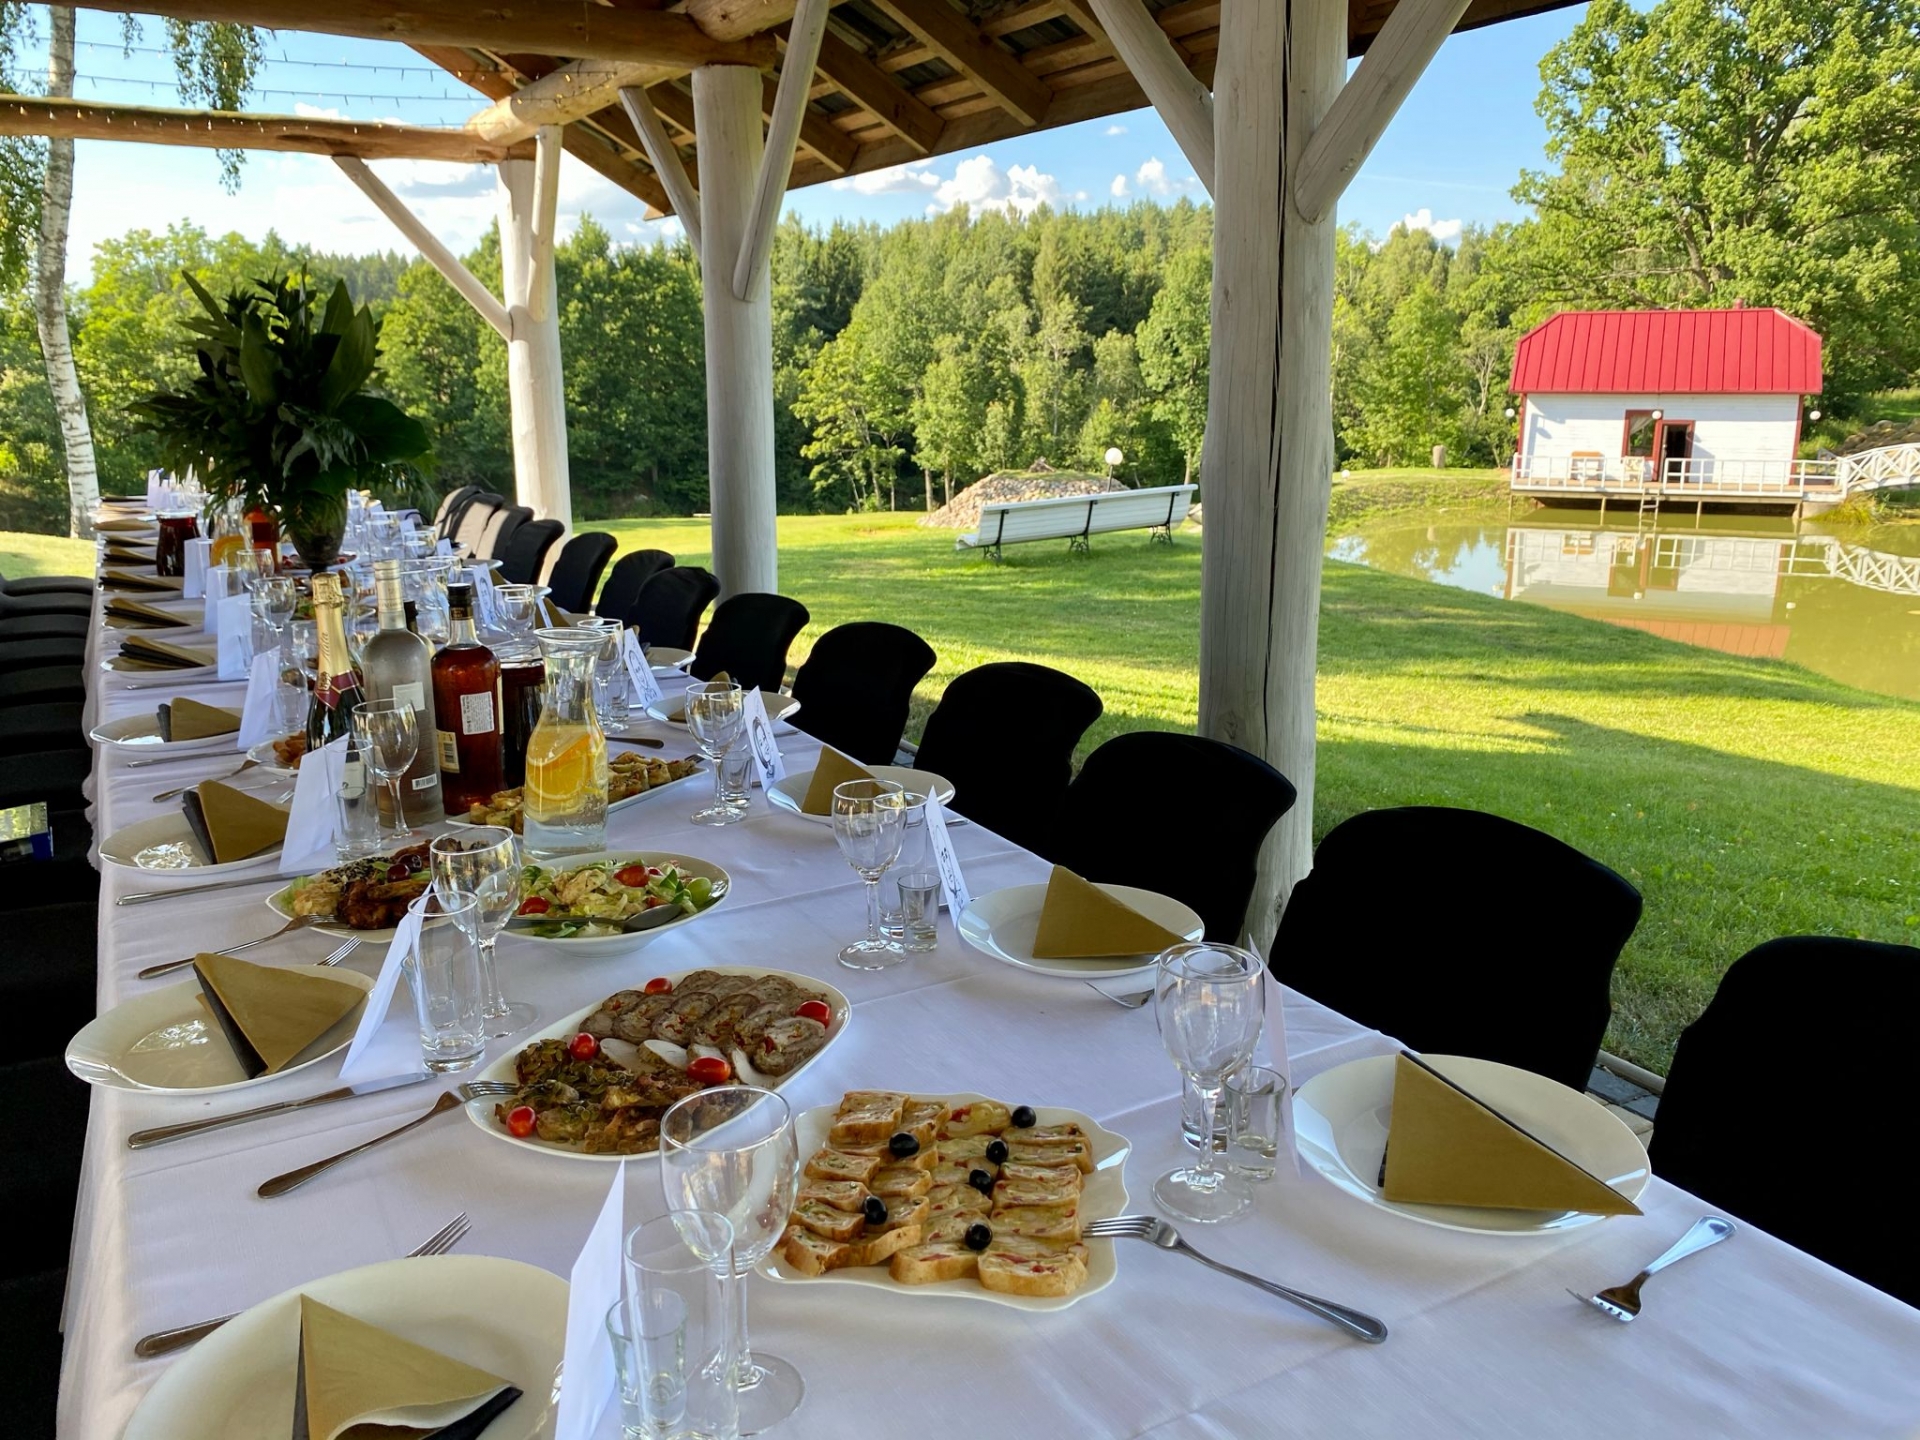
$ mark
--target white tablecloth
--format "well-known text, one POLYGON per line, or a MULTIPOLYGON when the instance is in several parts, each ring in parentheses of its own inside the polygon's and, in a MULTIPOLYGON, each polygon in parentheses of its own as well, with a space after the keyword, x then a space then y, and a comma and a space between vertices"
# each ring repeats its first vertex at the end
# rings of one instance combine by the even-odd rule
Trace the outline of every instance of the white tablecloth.
MULTIPOLYGON (((1643 1319, 1621 1327, 1567 1297, 1627 1278, 1703 1213, 1702 1204, 1656 1179, 1641 1202, 1647 1213, 1549 1237, 1488 1237, 1448 1232, 1371 1211, 1310 1174, 1265 1185, 1251 1217, 1188 1236, 1219 1259, 1375 1313, 1392 1328, 1385 1346, 1365 1346, 1259 1292, 1144 1244, 1122 1244, 1116 1284, 1065 1311, 1033 1315, 961 1300, 752 1281, 755 1345, 796 1362, 809 1384, 804 1407, 775 1433, 796 1438, 971 1433, 1011 1436, 1910 1436, 1920 1429, 1920 1314, 1753 1228, 1652 1283, 1643 1319)), ((74 1240, 58 1432, 71 1440, 112 1440, 167 1362, 134 1360, 139 1335, 240 1308, 309 1279, 402 1254, 462 1209, 474 1224, 460 1252, 511 1257, 566 1274, 606 1192, 608 1169, 515 1151, 449 1115, 276 1201, 254 1196, 260 1180, 357 1143, 427 1109, 434 1087, 421 1086, 257 1122, 136 1153, 124 1144, 131 1130, 328 1089, 337 1061, 304 1074, 205 1102, 96 1090, 74 1240)), ((756 963, 817 976, 846 990, 856 1007, 847 1036, 786 1091, 797 1107, 826 1103, 854 1086, 985 1093, 1080 1108, 1134 1142, 1125 1174, 1135 1211, 1148 1210, 1151 1179, 1180 1159, 1177 1075, 1158 1042, 1151 1009, 1126 1012, 1077 983, 1029 976, 965 948, 943 917, 939 950, 877 975, 840 969, 834 952, 864 924, 859 885, 825 828, 772 809, 757 792, 750 821, 718 832, 687 823, 697 797, 677 791, 616 815, 611 841, 710 856, 730 869, 738 891, 725 910, 632 956, 585 964, 503 937, 503 985, 554 1020, 644 976, 705 963, 756 963)), ((266 933, 268 886, 118 909, 112 901, 151 882, 108 866, 101 890, 99 1000, 102 1010, 157 983, 132 979, 141 966, 266 933)), ((95 768, 96 826, 102 835, 158 812, 152 793, 232 766, 225 754, 136 770, 103 749, 95 768)), ((1289 992, 1283 1000, 1296 1082, 1351 1058, 1390 1050, 1389 1040, 1289 992)), ((1781 1165, 1781 1185, 1831 1185, 1862 1175, 1862 1223, 1892 1223, 1888 1244, 1908 1243, 1899 1209, 1881 1204, 1885 1156, 1816 1160, 1818 1137, 1782 1137, 1806 1157, 1781 1165)), ((1041 860, 974 826, 960 826, 956 841, 975 892, 1045 878, 1041 860)), ((664 1209, 652 1161, 630 1165, 628 1222, 664 1209)), ((107 685, 96 706, 103 720, 139 712, 170 693, 107 685)), ((270 958, 316 960, 334 941, 302 935, 277 943, 270 958)), ((238 705, 240 685, 197 687, 199 699, 238 705)), ((795 768, 811 765, 811 741, 784 742, 795 768)), ((672 754, 688 753, 684 734, 658 729, 672 754)), ((365 946, 351 963, 372 970, 382 947, 365 946)))

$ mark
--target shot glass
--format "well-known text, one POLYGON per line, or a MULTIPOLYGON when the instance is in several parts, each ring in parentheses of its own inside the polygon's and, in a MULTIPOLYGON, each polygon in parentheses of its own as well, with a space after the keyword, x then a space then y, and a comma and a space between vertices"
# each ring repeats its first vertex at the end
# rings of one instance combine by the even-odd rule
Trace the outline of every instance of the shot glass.
POLYGON ((365 764, 358 751, 350 744, 343 764, 340 784, 336 792, 337 822, 335 830, 335 847, 338 858, 344 861, 371 855, 379 849, 377 799, 369 789, 365 764))
POLYGON ((740 1433, 733 1325, 719 1276, 732 1267, 733 1229, 726 1217, 710 1210, 677 1210, 633 1228, 624 1239, 626 1299, 607 1319, 614 1352, 623 1437, 627 1440, 736 1440, 740 1433))
POLYGON ((1284 1131, 1282 1108, 1286 1101, 1289 1083, 1286 1076, 1266 1067, 1248 1066, 1226 1079, 1222 1102, 1227 1124, 1227 1158, 1229 1166, 1238 1174, 1252 1181, 1268 1181, 1275 1175, 1275 1159, 1284 1131))
POLYGON ((737 744, 719 761, 720 777, 721 803, 743 814, 750 808, 751 798, 752 770, 754 759, 750 746, 737 744))
POLYGON ((478 940, 480 901, 469 891, 436 891, 437 908, 431 914, 448 917, 446 923, 422 926, 414 942, 409 977, 415 1001, 425 1068, 438 1074, 469 1069, 482 1057, 488 1033, 478 940))
POLYGON ((895 891, 897 906, 882 915, 882 934, 909 952, 922 953, 936 950, 938 942, 937 918, 942 888, 941 878, 937 870, 925 867, 883 877, 887 887, 895 891))

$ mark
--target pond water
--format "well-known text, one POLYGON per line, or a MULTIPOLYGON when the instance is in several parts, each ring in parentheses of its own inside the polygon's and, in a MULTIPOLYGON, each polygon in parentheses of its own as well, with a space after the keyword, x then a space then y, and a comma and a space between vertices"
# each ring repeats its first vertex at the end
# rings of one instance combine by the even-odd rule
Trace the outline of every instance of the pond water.
POLYGON ((1664 516, 1657 520, 1611 514, 1603 524, 1596 510, 1516 509, 1513 515, 1453 511, 1383 517, 1329 541, 1328 556, 1479 593, 1535 603, 1726 653, 1784 659, 1855 686, 1893 696, 1920 700, 1920 526, 1832 527, 1755 515, 1664 516))

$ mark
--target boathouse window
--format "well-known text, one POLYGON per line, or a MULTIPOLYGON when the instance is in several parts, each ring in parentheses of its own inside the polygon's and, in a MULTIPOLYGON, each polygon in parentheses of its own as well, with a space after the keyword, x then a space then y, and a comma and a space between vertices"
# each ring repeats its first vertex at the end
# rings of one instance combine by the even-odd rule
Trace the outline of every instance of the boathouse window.
POLYGON ((1622 452, 1623 456, 1651 459, 1654 454, 1655 435, 1657 424, 1655 413, 1650 410, 1630 410, 1625 413, 1625 435, 1622 452))

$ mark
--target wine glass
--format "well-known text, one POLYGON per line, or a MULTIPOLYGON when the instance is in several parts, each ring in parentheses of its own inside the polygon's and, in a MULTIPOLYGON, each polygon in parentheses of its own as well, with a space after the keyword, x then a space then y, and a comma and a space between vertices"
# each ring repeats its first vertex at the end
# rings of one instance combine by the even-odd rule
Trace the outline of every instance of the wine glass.
POLYGON ((503 1038, 533 1026, 539 1012, 529 1003, 507 1000, 500 991, 494 954, 498 936, 520 905, 523 862, 520 842, 510 829, 496 826, 462 826, 456 832, 436 838, 429 847, 434 889, 443 896, 463 892, 473 895, 478 903, 474 911, 483 993, 483 1013, 495 1038, 503 1038))
POLYGON ((740 1403, 740 1434, 751 1435, 768 1429, 796 1409, 805 1393, 805 1382, 790 1361, 752 1350, 747 1323, 746 1275, 778 1244, 793 1204, 798 1180, 798 1149, 790 1107, 779 1095, 760 1088, 738 1085, 703 1090, 678 1102, 661 1119, 661 1173, 668 1207, 716 1212, 729 1220, 735 1232, 730 1261, 718 1260, 734 1318, 735 1381, 740 1403))
POLYGON ((714 797, 712 805, 690 817, 694 823, 716 826, 731 824, 745 817, 745 812, 727 804, 723 789, 720 763, 730 749, 741 740, 744 727, 743 691, 737 682, 697 682, 686 689, 685 702, 688 727, 702 753, 712 764, 714 772, 714 797))
POLYGON ((357 744, 370 771, 389 788, 393 809, 393 828, 382 833, 382 843, 403 847, 419 838, 406 822, 400 782, 417 756, 420 736, 416 712, 410 702, 389 701, 383 702, 362 701, 352 712, 351 722, 357 744))
POLYGON ((831 825, 842 854, 865 882, 868 924, 866 937, 842 947, 838 961, 845 967, 862 970, 880 970, 900 962, 906 955, 905 949, 881 935, 878 897, 880 877, 898 856, 903 841, 908 810, 902 786, 892 782, 857 778, 838 785, 833 792, 831 825))
POLYGON ((1253 1201, 1246 1180, 1215 1166, 1212 1138, 1225 1077, 1250 1060, 1264 1021, 1264 962, 1252 952, 1230 945, 1204 942, 1175 945, 1159 956, 1154 991, 1157 1024, 1166 1050, 1194 1086, 1201 1100, 1200 1144, 1193 1162, 1162 1175, 1152 1186, 1156 1203, 1173 1216, 1200 1223, 1222 1222, 1243 1212, 1253 1201))

